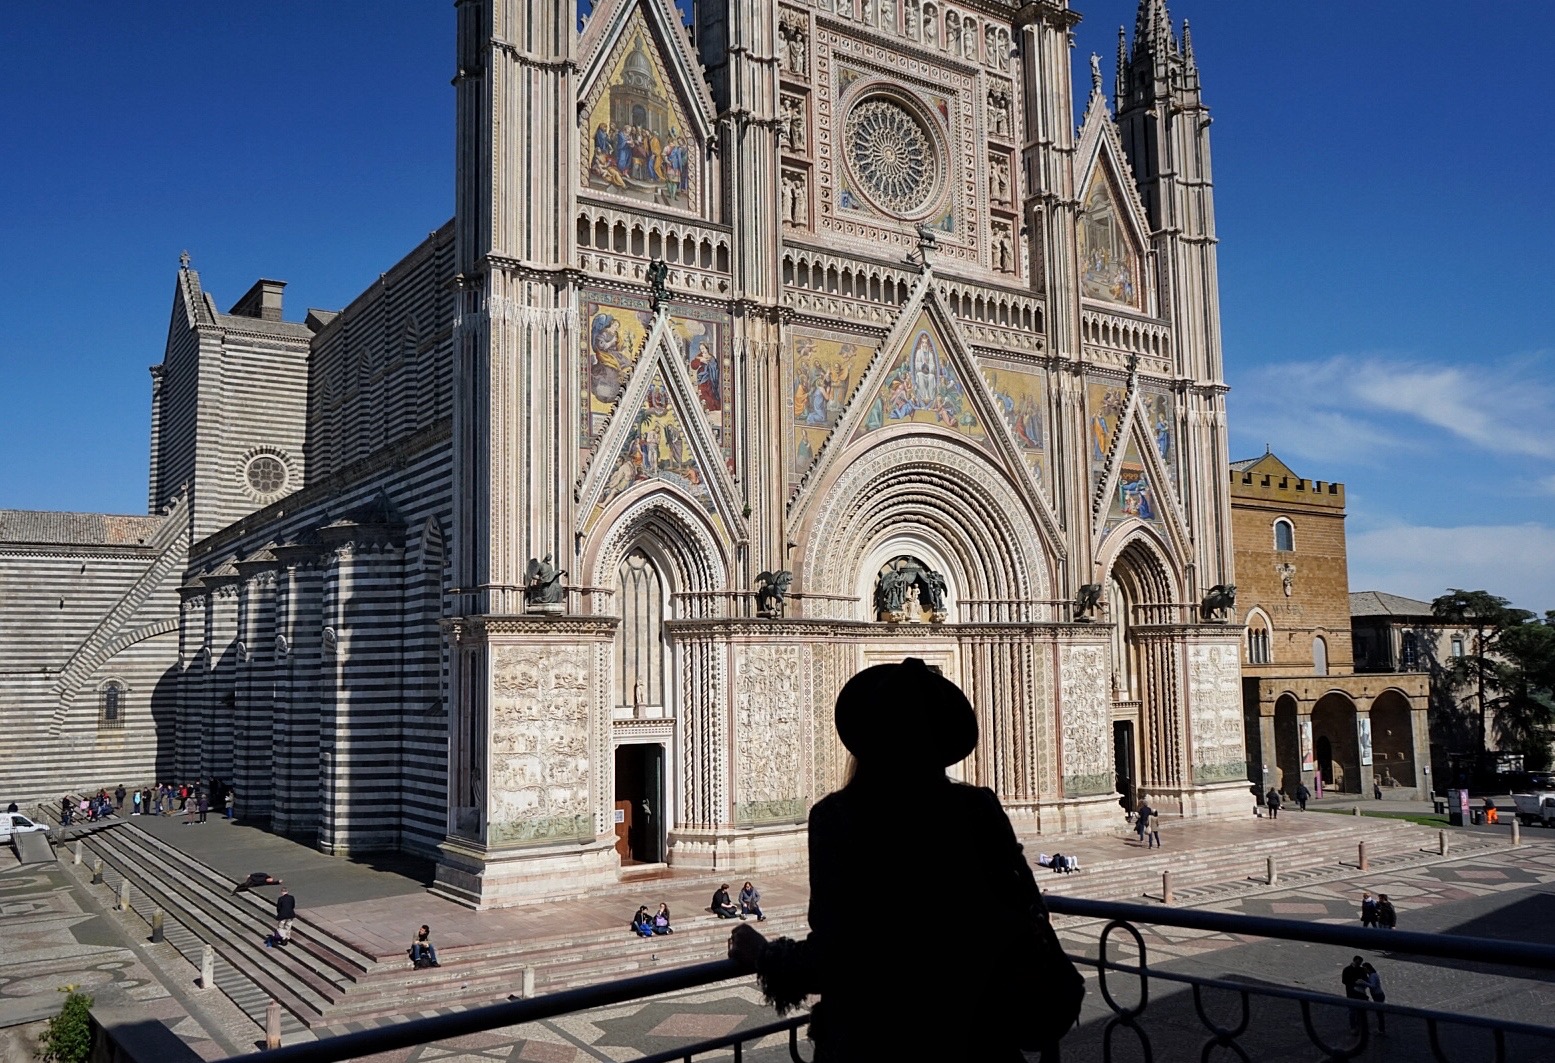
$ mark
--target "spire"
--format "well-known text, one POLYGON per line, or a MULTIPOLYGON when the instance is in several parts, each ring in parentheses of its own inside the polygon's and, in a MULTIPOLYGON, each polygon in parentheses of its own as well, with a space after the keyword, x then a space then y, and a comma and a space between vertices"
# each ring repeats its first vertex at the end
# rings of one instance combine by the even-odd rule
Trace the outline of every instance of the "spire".
POLYGON ((1196 73, 1196 63, 1194 55, 1189 20, 1185 19, 1182 34, 1182 47, 1186 68, 1189 73, 1196 73))
POLYGON ((1165 52, 1175 52, 1177 48, 1171 20, 1165 0, 1140 0, 1136 16, 1134 53, 1137 57, 1142 50, 1155 51, 1158 47, 1165 52))
POLYGON ((1115 74, 1115 108, 1121 109, 1123 102, 1127 97, 1130 87, 1128 83, 1128 61, 1126 35, 1125 27, 1120 24, 1118 32, 1118 38, 1115 74))

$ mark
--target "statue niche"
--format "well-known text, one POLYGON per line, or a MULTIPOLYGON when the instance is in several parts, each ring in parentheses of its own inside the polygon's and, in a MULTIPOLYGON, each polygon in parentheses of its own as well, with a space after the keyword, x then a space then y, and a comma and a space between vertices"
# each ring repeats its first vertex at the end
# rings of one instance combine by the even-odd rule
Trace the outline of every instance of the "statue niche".
POLYGON ((909 556, 898 556, 883 566, 878 575, 874 599, 877 620, 893 623, 941 623, 947 618, 945 596, 948 584, 943 574, 931 569, 921 561, 909 556))

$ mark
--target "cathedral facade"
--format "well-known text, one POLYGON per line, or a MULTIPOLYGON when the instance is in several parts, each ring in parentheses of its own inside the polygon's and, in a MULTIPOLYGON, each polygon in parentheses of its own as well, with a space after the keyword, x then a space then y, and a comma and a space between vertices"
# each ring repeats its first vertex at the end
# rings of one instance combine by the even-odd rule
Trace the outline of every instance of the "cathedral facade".
POLYGON ((254 431, 234 429, 210 375, 244 324, 281 316, 273 281, 222 316, 185 265, 157 396, 153 507, 182 506, 193 532, 181 594, 175 770, 234 780, 241 810, 337 852, 400 848, 437 855, 439 890, 481 907, 611 880, 632 863, 735 869, 800 857, 808 806, 842 782, 846 767, 829 710, 844 679, 868 664, 917 655, 965 687, 982 718, 979 747, 954 773, 996 790, 1021 830, 1064 833, 1117 822, 1120 791, 1192 817, 1245 811, 1247 779, 1237 628, 1214 593, 1234 582, 1208 129, 1191 42, 1158 0, 1144 0, 1109 96, 1094 57, 1089 100, 1071 99, 1072 11, 1066 1, 700 0, 687 16, 664 0, 598 0, 586 17, 562 0, 461 0, 458 7, 456 215, 349 307, 265 338, 278 384, 254 431))

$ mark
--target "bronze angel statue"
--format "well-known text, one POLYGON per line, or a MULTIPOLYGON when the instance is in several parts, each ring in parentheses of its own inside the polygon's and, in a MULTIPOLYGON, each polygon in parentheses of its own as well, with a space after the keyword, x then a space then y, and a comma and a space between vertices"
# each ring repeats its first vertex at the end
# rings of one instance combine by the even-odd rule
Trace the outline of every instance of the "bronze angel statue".
POLYGON ((566 570, 558 570, 552 563, 552 555, 548 554, 542 559, 530 558, 525 575, 525 593, 526 601, 532 604, 555 604, 563 601, 564 590, 561 580, 566 574, 566 570))

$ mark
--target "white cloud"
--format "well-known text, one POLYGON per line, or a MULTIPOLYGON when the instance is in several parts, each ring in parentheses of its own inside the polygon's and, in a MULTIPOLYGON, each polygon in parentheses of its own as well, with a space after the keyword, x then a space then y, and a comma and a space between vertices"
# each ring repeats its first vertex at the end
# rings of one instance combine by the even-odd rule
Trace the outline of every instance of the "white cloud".
POLYGON ((1541 524, 1438 527, 1399 524, 1348 535, 1350 590, 1380 590, 1428 601, 1444 593, 1449 588, 1482 589, 1510 600, 1514 605, 1541 613, 1555 607, 1555 528, 1541 524))

